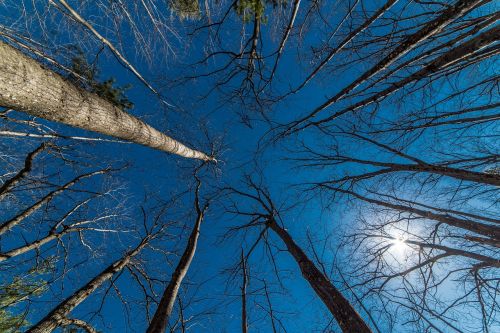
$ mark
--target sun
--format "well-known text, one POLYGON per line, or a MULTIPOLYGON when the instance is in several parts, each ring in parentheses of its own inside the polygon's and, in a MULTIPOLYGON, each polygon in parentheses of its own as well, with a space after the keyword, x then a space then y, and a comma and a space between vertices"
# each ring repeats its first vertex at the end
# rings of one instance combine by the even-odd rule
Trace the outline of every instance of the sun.
POLYGON ((392 240, 392 244, 391 246, 395 251, 400 252, 404 252, 405 248, 406 250, 407 245, 404 237, 397 237, 392 240))

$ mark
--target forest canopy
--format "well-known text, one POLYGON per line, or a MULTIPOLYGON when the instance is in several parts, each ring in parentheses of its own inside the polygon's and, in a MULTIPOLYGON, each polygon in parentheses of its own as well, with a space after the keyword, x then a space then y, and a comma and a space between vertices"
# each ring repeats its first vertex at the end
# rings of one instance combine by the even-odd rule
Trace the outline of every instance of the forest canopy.
POLYGON ((0 333, 184 332, 357 332, 500 332, 500 195, 499 95, 500 9, 497 1, 477 0, 0 0, 0 333))

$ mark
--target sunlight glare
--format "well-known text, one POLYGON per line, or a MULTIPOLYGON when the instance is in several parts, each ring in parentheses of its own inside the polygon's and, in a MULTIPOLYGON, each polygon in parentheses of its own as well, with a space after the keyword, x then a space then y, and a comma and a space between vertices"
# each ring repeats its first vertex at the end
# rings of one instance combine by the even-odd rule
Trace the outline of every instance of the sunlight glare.
POLYGON ((405 239, 402 237, 396 237, 392 242, 392 248, 398 252, 403 252, 405 249, 407 245, 406 246, 405 239))

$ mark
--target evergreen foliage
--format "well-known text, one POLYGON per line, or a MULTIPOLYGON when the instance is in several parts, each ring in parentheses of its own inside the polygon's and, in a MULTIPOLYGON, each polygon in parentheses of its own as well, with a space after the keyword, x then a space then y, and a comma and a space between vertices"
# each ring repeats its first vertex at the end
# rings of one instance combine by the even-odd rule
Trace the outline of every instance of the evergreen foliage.
POLYGON ((254 16, 263 17, 264 12, 267 5, 272 5, 273 8, 275 8, 279 5, 286 5, 289 0, 239 0, 234 4, 234 8, 237 14, 241 17, 244 22, 248 22, 253 19, 254 16))
POLYGON ((79 78, 73 74, 70 74, 68 78, 83 88, 96 94, 123 110, 132 109, 134 105, 127 97, 125 93, 131 88, 130 84, 122 86, 115 86, 116 79, 112 77, 101 82, 97 79, 98 75, 98 70, 87 61, 81 50, 77 50, 77 55, 73 57, 71 67, 72 71, 80 76, 85 80, 79 78))
POLYGON ((200 11, 199 4, 198 0, 170 0, 170 6, 173 11, 182 19, 196 19, 200 17, 200 11))
POLYGON ((41 295, 46 289, 46 281, 38 277, 40 275, 45 274, 54 268, 53 267, 50 260, 47 260, 39 267, 31 269, 26 275, 20 276, 15 276, 11 281, 0 283, 0 332, 5 333, 14 333, 21 332, 21 328, 29 324, 26 320, 24 312, 16 313, 6 310, 8 308, 13 309, 29 297, 41 295))

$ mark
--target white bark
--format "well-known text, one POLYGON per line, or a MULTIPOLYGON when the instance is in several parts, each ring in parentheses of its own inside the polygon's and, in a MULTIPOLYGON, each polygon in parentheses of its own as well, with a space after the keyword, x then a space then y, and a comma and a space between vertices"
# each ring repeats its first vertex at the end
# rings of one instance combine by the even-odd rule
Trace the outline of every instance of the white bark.
POLYGON ((192 158, 207 161, 214 161, 214 158, 208 156, 204 153, 190 148, 157 130, 135 117, 127 113, 95 94, 82 90, 59 75, 42 67, 39 63, 7 44, 0 41, 0 105, 30 114, 34 116, 130 141, 156 149, 188 158, 192 158))

